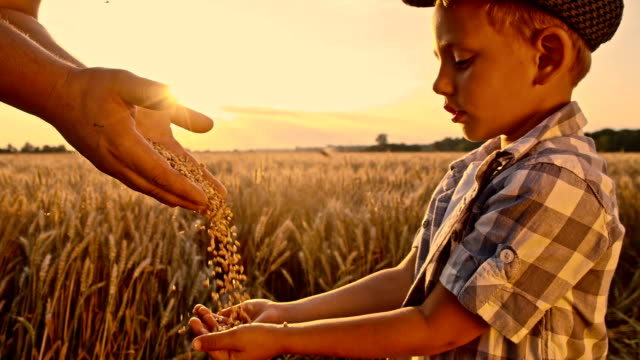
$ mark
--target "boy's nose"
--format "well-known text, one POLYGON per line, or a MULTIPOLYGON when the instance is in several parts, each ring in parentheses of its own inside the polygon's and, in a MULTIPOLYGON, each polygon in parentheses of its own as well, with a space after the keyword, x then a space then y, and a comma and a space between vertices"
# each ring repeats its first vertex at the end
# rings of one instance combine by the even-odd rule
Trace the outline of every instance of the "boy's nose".
POLYGON ((448 96, 452 95, 454 91, 454 87, 450 73, 444 66, 440 66, 439 72, 433 84, 433 91, 439 95, 448 96))

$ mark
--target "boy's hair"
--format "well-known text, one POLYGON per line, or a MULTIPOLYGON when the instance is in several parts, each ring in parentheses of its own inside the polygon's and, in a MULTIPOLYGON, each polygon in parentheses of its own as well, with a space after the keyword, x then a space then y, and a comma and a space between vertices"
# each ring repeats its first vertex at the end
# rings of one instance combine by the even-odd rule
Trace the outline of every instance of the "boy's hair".
MULTIPOLYGON (((585 41, 573 30, 562 21, 554 16, 525 1, 517 0, 483 0, 487 3, 485 6, 490 25, 500 32, 507 28, 512 28, 527 41, 532 40, 536 33, 546 28, 553 26, 557 26, 565 30, 569 36, 574 46, 573 61, 572 65, 570 69, 570 74, 573 87, 576 87, 589 71, 591 66, 591 52, 585 41)), ((437 0, 435 4, 440 4, 446 7, 453 5, 461 0, 437 0)))

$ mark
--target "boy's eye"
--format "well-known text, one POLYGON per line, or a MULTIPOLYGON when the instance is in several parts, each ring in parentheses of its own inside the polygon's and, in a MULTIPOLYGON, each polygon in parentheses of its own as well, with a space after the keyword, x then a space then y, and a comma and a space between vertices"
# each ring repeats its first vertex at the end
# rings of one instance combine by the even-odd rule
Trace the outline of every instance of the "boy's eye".
POLYGON ((474 57, 470 57, 462 60, 458 60, 454 62, 455 67, 459 69, 464 69, 468 67, 470 65, 473 58, 474 57))

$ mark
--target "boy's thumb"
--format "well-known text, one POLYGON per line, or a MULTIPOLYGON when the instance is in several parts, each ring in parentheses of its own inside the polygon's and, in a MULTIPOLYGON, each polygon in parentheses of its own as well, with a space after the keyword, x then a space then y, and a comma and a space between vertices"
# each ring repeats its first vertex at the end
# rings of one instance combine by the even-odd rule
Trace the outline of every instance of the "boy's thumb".
POLYGON ((176 105, 177 101, 171 94, 169 90, 169 86, 161 83, 138 76, 128 71, 121 71, 116 82, 116 90, 121 98, 126 102, 130 104, 154 110, 166 110, 171 109, 176 105))
POLYGON ((209 333, 211 334, 202 335, 195 338, 192 342, 192 346, 194 350, 207 352, 219 350, 229 350, 228 347, 231 344, 226 344, 226 334, 214 333, 209 333))

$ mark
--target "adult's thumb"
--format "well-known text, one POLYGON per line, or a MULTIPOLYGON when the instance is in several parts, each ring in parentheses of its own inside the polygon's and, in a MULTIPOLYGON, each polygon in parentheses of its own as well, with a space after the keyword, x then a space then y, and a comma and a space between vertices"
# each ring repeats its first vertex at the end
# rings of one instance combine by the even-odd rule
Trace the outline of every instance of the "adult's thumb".
POLYGON ((126 70, 118 70, 115 84, 116 90, 121 98, 129 104, 139 106, 153 110, 166 110, 171 109, 176 105, 177 101, 171 94, 168 85, 164 84, 138 76, 126 70))

